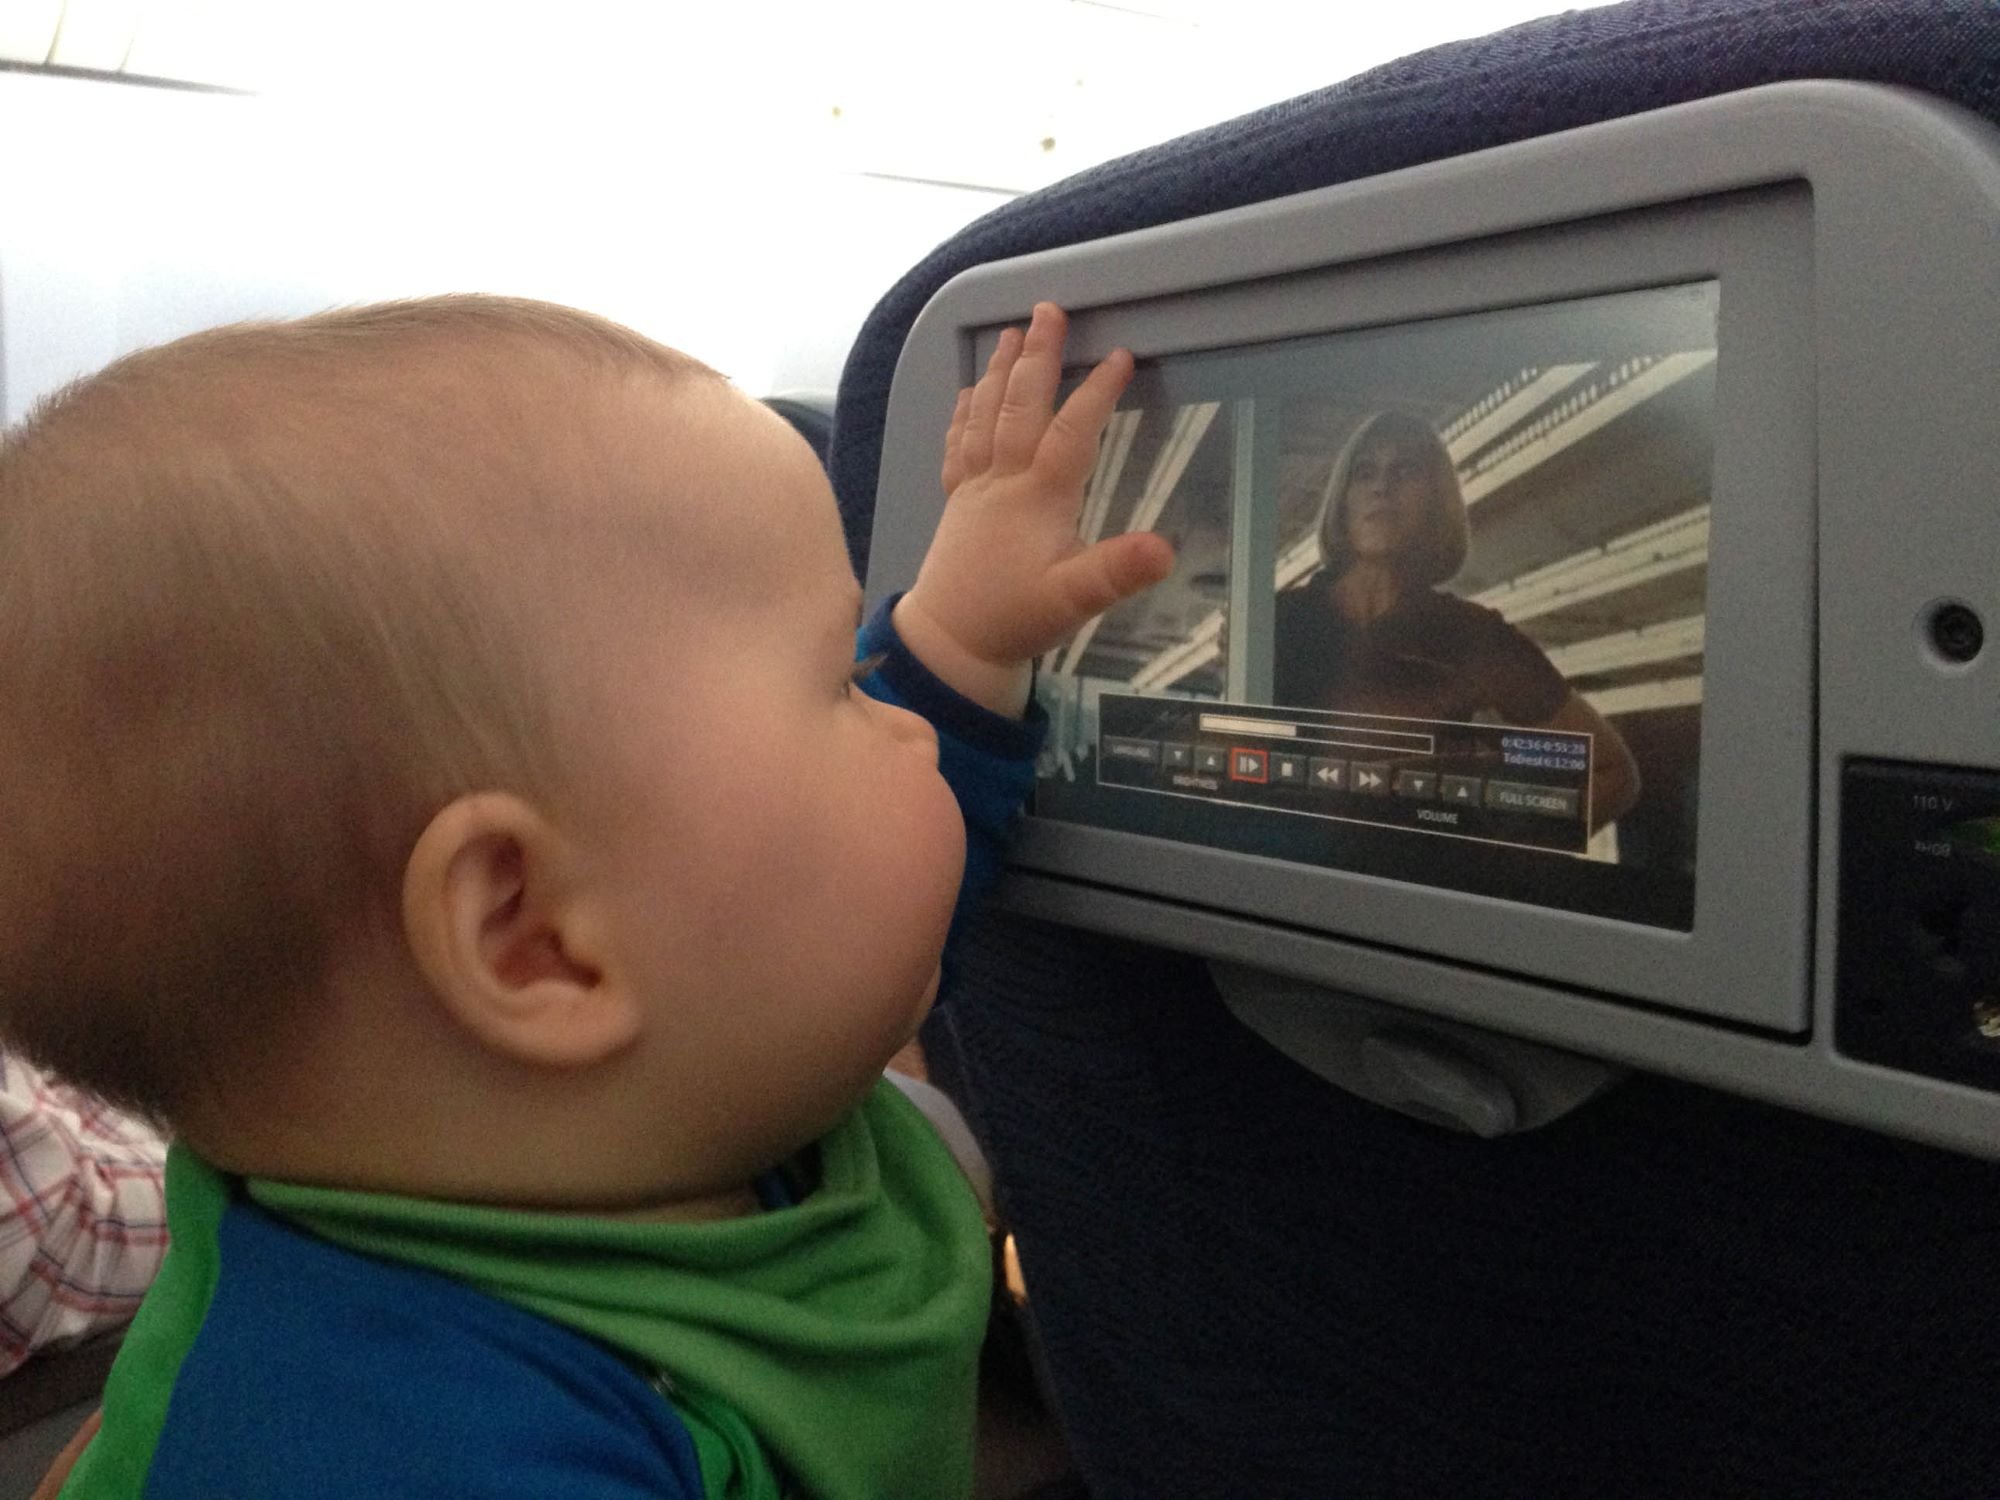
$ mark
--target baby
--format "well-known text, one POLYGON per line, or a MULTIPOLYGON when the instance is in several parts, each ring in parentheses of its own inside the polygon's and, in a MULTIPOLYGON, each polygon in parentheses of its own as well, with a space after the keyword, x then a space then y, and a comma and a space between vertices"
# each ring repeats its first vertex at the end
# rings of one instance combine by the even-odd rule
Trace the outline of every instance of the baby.
POLYGON ((538 303, 462 296, 218 330, 126 358, 44 404, 0 446, 0 1032, 68 1077, 152 1112, 170 1126, 168 1262, 130 1333, 67 1496, 958 1496, 969 1492, 976 1363, 991 1282, 980 1212, 943 1145, 880 1072, 932 1005, 952 916, 995 870, 1042 732, 1028 699, 1031 659, 1172 566, 1162 538, 1132 533, 1085 548, 1074 525, 1099 434, 1132 369, 1114 353, 1055 410, 1065 319, 1044 304, 960 397, 944 447, 945 518, 914 588, 865 624, 828 483, 787 425, 698 363, 595 317, 538 303))

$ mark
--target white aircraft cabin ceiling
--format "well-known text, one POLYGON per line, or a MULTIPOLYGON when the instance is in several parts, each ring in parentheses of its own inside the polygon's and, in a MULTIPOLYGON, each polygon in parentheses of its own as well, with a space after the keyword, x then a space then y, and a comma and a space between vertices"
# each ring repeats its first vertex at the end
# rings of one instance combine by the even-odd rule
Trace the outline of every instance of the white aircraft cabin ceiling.
POLYGON ((622 92, 644 95, 666 121, 707 121, 700 146, 749 137, 841 170, 1010 192, 1029 190, 1101 160, 1335 81, 1406 53, 1567 8, 1550 0, 1438 0, 1416 5, 1357 7, 1302 0, 860 0, 837 6, 786 0, 754 6, 579 0, 558 4, 455 0, 0 0, 0 66, 56 69, 265 92, 404 93, 499 100, 528 86, 543 100, 555 85, 585 111, 622 92))

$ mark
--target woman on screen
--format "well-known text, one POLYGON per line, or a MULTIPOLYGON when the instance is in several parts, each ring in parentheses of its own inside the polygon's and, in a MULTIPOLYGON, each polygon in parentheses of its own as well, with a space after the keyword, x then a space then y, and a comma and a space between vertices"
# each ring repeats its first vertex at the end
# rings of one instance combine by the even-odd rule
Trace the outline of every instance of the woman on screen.
POLYGON ((1565 682, 1538 646, 1494 611, 1442 591, 1466 560, 1469 536, 1466 508, 1451 457, 1431 426, 1416 417, 1389 410, 1366 421, 1337 457, 1322 502, 1318 531, 1322 569, 1277 597, 1274 696, 1279 703, 1357 713, 1562 730, 1594 735, 1591 807, 1593 830, 1620 817, 1636 801, 1640 780, 1631 753, 1616 729, 1565 682))

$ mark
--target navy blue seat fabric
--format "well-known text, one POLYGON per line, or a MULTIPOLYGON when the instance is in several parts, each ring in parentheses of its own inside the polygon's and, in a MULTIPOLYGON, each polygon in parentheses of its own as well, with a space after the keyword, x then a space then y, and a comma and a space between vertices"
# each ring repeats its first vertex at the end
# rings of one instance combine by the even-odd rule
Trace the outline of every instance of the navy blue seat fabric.
MULTIPOLYGON (((1093 1494, 1104 1500, 1358 1496, 1891 1496, 1924 1500, 2000 1494, 2000 1426, 1988 1414, 2000 1377, 2000 1169, 1666 1080, 1638 1077, 1549 1129, 1493 1143, 1456 1137, 1357 1102, 1299 1069, 1233 1020, 1195 959, 995 914, 969 934, 955 1001, 925 1029, 934 1076, 964 1104, 998 1169, 1002 1205, 1017 1231, 1058 1406, 1093 1494)), ((830 465, 857 565, 865 564, 888 383, 911 320, 950 275, 981 262, 1160 223, 1766 82, 1817 76, 1904 83, 2000 119, 2000 5, 1990 0, 1636 0, 1442 48, 1096 169, 996 210, 939 248, 886 295, 862 331, 841 387, 830 465)))

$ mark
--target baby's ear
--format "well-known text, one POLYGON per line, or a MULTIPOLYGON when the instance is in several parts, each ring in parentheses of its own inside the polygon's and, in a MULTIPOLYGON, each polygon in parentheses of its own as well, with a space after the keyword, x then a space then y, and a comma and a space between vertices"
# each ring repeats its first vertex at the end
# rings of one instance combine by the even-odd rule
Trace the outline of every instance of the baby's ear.
POLYGON ((442 1005, 458 1024, 492 1051, 525 1063, 553 1067, 584 1067, 611 1057, 638 1039, 641 1019, 635 996, 607 979, 598 923, 578 885, 576 852, 557 827, 525 800, 506 793, 479 793, 458 798, 435 815, 408 856, 403 883, 403 922, 412 957, 442 1005))

